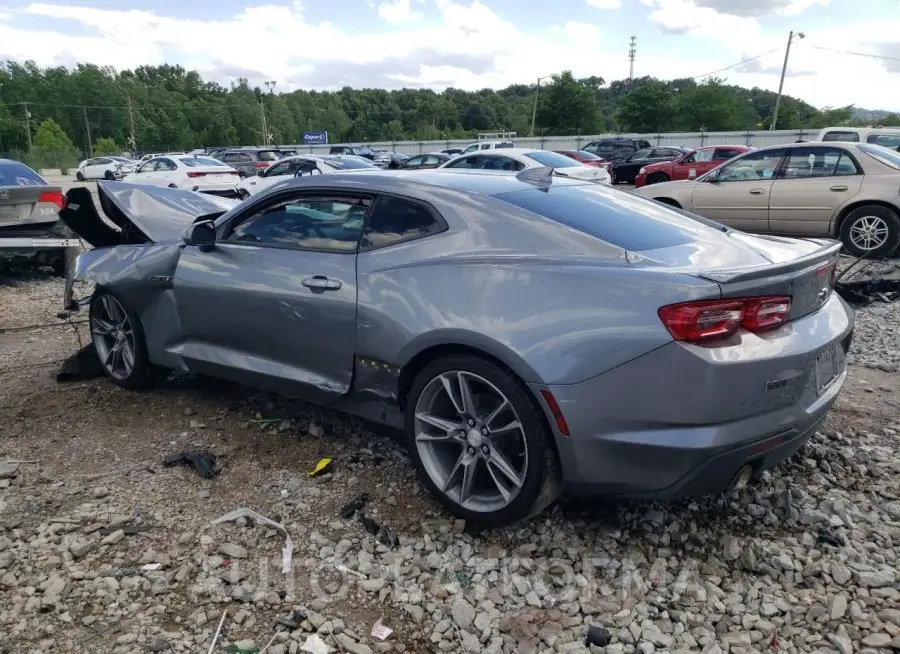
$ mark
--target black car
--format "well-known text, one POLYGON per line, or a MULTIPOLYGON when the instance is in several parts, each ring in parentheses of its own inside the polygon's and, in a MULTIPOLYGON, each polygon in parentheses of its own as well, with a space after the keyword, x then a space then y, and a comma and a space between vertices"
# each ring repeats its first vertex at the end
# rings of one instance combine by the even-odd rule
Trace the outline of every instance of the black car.
POLYGON ((651 148, 651 144, 646 139, 638 139, 626 137, 610 137, 595 141, 590 142, 580 149, 593 154, 605 160, 615 163, 626 159, 637 151, 644 149, 651 148))
POLYGON ((436 168, 453 158, 442 152, 437 153, 428 153, 415 155, 406 160, 400 168, 406 170, 416 170, 436 168))
POLYGON ((621 183, 634 184, 637 175, 642 167, 650 164, 673 160, 689 151, 689 149, 673 146, 658 146, 645 148, 637 151, 625 158, 613 162, 611 174, 613 184, 621 183))

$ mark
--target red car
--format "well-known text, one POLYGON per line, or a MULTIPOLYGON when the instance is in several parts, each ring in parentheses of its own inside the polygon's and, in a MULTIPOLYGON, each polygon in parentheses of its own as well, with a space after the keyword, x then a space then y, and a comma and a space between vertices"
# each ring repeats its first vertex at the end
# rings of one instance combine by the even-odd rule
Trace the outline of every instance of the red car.
POLYGON ((683 155, 675 160, 649 164, 641 169, 635 179, 635 187, 670 181, 679 180, 693 179, 717 167, 726 161, 734 157, 753 149, 747 146, 737 145, 717 145, 703 147, 683 155))
POLYGON ((566 156, 582 163, 588 166, 605 168, 611 175, 612 171, 612 165, 609 161, 589 152, 582 150, 560 150, 555 152, 566 156))

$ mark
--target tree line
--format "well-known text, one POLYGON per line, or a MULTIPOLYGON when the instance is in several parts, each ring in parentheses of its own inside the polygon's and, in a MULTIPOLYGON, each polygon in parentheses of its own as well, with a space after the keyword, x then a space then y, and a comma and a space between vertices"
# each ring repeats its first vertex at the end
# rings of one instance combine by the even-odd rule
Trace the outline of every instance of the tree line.
MULTIPOLYGON (((170 65, 146 66, 124 71, 87 64, 65 67, 40 68, 34 63, 0 62, 0 151, 17 155, 35 165, 69 165, 81 155, 188 149, 207 146, 264 144, 264 124, 274 143, 299 143, 304 130, 328 130, 330 142, 354 142, 463 139, 482 131, 514 131, 523 136, 533 131, 538 135, 587 135, 622 132, 723 131, 767 129, 771 123, 776 95, 771 91, 734 86, 719 78, 662 80, 650 77, 607 82, 601 77, 576 78, 566 70, 538 89, 535 112, 535 85, 516 84, 500 90, 465 91, 451 87, 440 93, 425 89, 382 90, 345 88, 332 92, 298 90, 287 93, 268 93, 240 78, 229 86, 203 80, 197 72, 170 65)), ((794 97, 783 96, 778 118, 778 129, 809 129, 852 123, 852 107, 819 109, 794 97)), ((900 124, 900 117, 891 115, 882 124, 900 124)))

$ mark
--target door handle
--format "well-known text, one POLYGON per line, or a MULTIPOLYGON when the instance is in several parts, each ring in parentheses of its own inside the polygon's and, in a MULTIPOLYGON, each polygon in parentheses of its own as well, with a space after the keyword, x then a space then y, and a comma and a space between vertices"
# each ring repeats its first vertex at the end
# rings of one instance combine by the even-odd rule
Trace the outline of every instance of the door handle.
POLYGON ((761 195, 765 194, 766 191, 763 189, 752 189, 748 192, 753 195, 761 195))
POLYGON ((302 280, 302 285, 311 289, 326 290, 336 290, 340 289, 342 285, 341 281, 327 278, 326 276, 316 275, 302 280))
POLYGON ((833 185, 835 186, 831 186, 829 190, 835 192, 841 192, 846 191, 848 190, 848 186, 844 185, 833 185))

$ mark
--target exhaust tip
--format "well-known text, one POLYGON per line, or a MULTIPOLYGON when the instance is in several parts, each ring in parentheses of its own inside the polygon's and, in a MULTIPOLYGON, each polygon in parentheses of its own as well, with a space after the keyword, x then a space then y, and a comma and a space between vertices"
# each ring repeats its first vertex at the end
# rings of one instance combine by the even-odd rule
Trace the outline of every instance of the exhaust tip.
POLYGON ((753 469, 750 465, 746 465, 741 468, 735 476, 730 487, 734 491, 739 491, 747 487, 752 477, 753 469))

